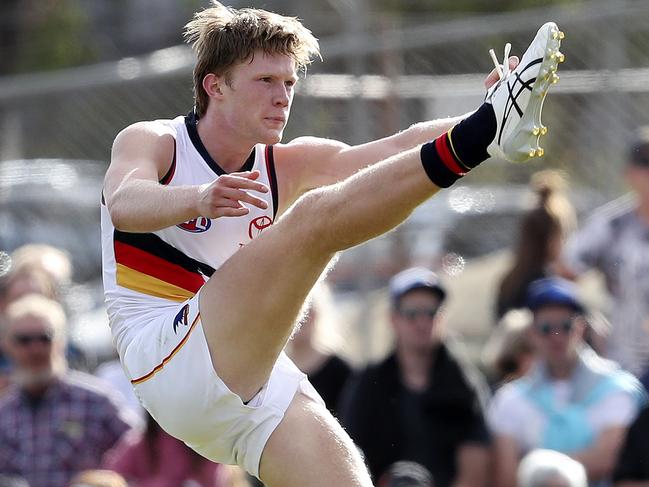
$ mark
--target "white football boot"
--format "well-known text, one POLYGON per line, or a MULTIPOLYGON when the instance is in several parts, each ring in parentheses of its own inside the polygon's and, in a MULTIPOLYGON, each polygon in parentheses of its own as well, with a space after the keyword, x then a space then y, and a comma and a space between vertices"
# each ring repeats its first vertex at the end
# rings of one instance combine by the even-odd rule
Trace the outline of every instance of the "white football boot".
POLYGON ((502 69, 492 51, 490 51, 501 79, 488 90, 485 102, 492 104, 497 122, 496 138, 486 149, 491 156, 504 158, 513 162, 523 162, 536 156, 541 157, 545 151, 539 145, 540 138, 547 133, 547 128, 541 124, 542 107, 550 85, 555 83, 560 79, 556 73, 559 63, 564 62, 564 55, 558 50, 564 35, 553 22, 548 22, 541 27, 527 50, 522 57, 518 66, 510 72, 508 60, 509 56, 510 44, 505 45, 505 57, 502 69))

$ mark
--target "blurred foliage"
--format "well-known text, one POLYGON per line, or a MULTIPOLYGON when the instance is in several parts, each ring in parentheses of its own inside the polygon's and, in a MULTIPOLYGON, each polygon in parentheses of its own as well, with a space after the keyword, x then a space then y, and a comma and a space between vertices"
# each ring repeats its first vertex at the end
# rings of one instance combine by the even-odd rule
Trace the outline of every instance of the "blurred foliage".
POLYGON ((465 13, 469 12, 484 13, 502 11, 520 10, 535 7, 546 7, 551 5, 570 4, 581 3, 588 0, 433 0, 376 0, 373 4, 377 10, 384 10, 392 12, 399 12, 404 14, 442 12, 447 13, 465 13))
POLYGON ((85 13, 76 0, 43 0, 37 1, 29 0, 20 2, 7 2, 14 4, 19 4, 19 8, 11 9, 13 38, 8 41, 9 47, 14 46, 13 61, 6 69, 10 72, 24 72, 38 70, 49 70, 78 65, 94 61, 98 58, 92 48, 92 44, 86 41, 92 29, 85 13))

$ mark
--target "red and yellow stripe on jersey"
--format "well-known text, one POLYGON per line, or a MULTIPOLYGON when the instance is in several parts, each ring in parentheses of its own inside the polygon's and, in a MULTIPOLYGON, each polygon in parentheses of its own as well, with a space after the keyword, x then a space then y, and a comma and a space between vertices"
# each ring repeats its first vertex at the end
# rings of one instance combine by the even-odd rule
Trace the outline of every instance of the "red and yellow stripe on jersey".
POLYGON ((189 257, 154 234, 146 234, 128 233, 114 230, 114 250, 116 266, 116 277, 118 285, 141 293, 174 301, 181 302, 193 297, 205 282, 205 278, 211 276, 214 271, 211 267, 189 257))

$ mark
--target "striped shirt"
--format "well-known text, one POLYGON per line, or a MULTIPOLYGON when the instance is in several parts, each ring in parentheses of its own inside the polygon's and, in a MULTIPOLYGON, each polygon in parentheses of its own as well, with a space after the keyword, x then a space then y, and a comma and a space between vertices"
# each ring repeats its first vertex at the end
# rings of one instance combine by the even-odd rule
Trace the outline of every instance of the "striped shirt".
POLYGON ((608 348, 608 356, 636 375, 642 374, 649 366, 649 225, 640 219, 636 211, 636 203, 628 197, 624 197, 610 203, 596 211, 583 228, 572 237, 567 244, 564 259, 569 268, 578 275, 590 269, 596 269, 603 273, 607 288, 613 299, 610 315, 612 327, 608 348))

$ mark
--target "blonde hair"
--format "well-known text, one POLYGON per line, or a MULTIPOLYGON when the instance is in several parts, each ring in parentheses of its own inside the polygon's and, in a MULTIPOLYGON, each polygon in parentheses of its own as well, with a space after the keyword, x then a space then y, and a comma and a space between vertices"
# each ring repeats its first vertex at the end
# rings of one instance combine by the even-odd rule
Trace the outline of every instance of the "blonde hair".
POLYGON ((31 294, 20 298, 14 302, 10 303, 5 312, 5 318, 7 323, 11 323, 16 320, 28 316, 36 317, 50 324, 54 332, 55 341, 64 341, 65 337, 66 323, 66 316, 63 308, 60 303, 54 300, 38 294, 31 294))
POLYGON ((69 254, 65 251, 53 246, 45 244, 27 244, 18 248, 11 253, 12 265, 11 272, 18 272, 36 269, 46 272, 54 281, 56 285, 64 285, 70 282, 72 274, 72 266, 69 254))
POLYGON ((212 6, 196 13, 191 21, 186 25, 184 34, 186 41, 191 44, 197 56, 197 63, 194 72, 194 92, 197 116, 202 116, 206 111, 209 99, 201 84, 208 73, 226 76, 233 66, 250 58, 258 49, 268 54, 281 54, 289 56, 295 60, 298 69, 304 69, 312 60, 313 56, 319 56, 319 47, 317 39, 301 23, 297 18, 284 16, 263 10, 250 8, 238 9, 227 7, 214 0, 212 6))

